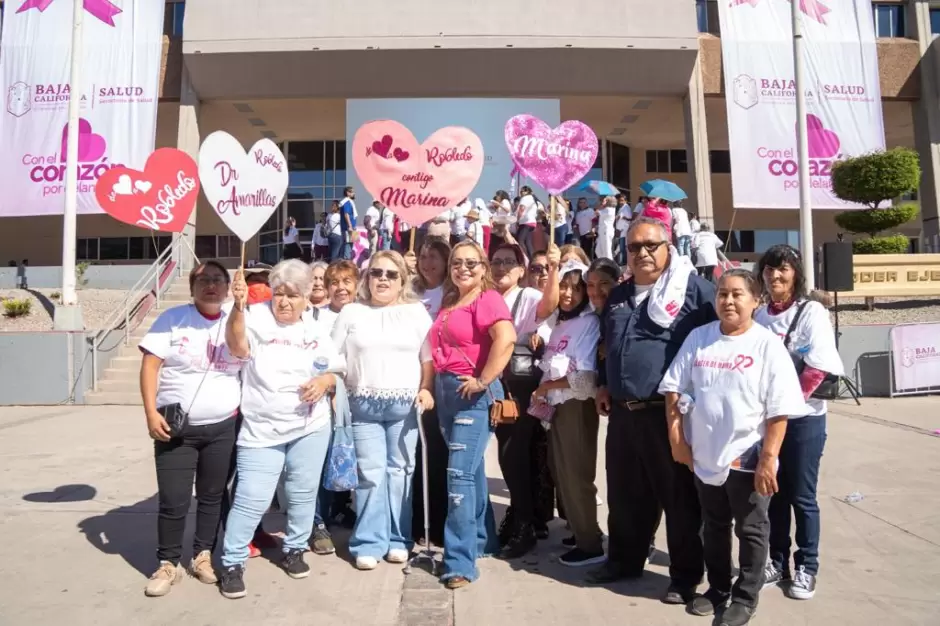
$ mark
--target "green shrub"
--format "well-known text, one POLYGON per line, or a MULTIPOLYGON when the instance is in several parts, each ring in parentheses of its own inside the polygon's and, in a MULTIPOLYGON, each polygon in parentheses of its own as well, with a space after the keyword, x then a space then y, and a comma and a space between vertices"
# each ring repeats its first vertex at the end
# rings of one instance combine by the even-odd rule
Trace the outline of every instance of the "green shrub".
POLYGON ((919 207, 915 204, 910 203, 881 209, 870 209, 840 213, 834 218, 837 225, 849 232, 855 234, 867 234, 873 237, 880 232, 895 228, 912 220, 918 215, 919 207))
POLYGON ((78 288, 86 286, 89 280, 84 277, 87 270, 91 263, 84 261, 76 264, 75 268, 76 286, 78 288))
POLYGON ((8 317, 16 317, 27 316, 30 314, 32 306, 32 300, 28 298, 24 298, 22 299, 9 299, 3 301, 4 314, 8 317))
POLYGON ((845 201, 865 205, 875 210, 883 203, 899 197, 916 189, 919 184, 921 173, 918 153, 907 148, 895 148, 891 150, 876 152, 848 159, 835 163, 832 168, 832 184, 835 195, 845 201))
POLYGON ((904 254, 908 252, 909 246, 909 238, 902 234, 888 235, 890 236, 875 237, 864 239, 859 239, 852 242, 854 254, 904 254))

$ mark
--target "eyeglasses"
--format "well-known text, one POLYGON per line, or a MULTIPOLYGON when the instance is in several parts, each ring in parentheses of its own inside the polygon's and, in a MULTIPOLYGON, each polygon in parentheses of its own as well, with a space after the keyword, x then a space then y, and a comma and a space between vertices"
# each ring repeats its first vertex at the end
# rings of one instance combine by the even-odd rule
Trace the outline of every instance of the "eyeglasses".
POLYGON ((535 274, 543 274, 547 273, 548 269, 546 266, 539 264, 531 264, 528 268, 529 272, 535 274))
POLYGON ((459 269, 462 267, 466 267, 467 270, 472 271, 477 267, 483 264, 482 261, 470 259, 454 259, 451 263, 451 269, 459 269))
POLYGON ((215 285, 221 285, 226 283, 225 277, 221 276, 198 276, 194 282, 198 285, 202 286, 215 285))
POLYGON ((496 259, 491 262, 491 267, 496 268, 505 267, 510 269, 518 266, 520 264, 514 259, 496 259))
POLYGON ((661 246, 667 245, 667 241, 660 241, 658 242, 642 242, 628 243, 627 248, 628 252, 632 254, 638 254, 644 248, 648 254, 653 255, 661 246))
POLYGON ((376 279, 380 279, 384 277, 391 281, 397 281, 400 276, 400 272, 397 270, 384 270, 380 268, 371 268, 369 271, 369 277, 376 279))

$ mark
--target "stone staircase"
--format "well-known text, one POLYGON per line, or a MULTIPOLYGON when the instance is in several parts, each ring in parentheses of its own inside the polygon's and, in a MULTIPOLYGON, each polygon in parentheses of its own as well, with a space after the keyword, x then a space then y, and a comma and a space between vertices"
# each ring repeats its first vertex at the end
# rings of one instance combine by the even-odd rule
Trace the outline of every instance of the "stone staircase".
POLYGON ((145 336, 160 313, 171 307, 191 303, 191 299, 187 275, 176 278, 167 288, 160 300, 160 308, 153 307, 140 321, 129 336, 127 346, 119 345, 115 350, 115 355, 111 360, 109 366, 100 373, 98 391, 88 391, 85 395, 85 403, 92 405, 142 405, 139 387, 139 375, 141 360, 141 354, 137 346, 141 339, 145 336))

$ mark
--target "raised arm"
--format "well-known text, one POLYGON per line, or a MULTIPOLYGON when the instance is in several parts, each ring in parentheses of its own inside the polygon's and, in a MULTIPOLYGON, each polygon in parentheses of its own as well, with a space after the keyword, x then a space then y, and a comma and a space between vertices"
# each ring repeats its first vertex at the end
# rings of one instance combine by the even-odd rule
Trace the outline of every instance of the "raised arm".
POLYGON ((236 358, 247 359, 250 355, 250 347, 247 337, 245 323, 245 308, 247 304, 247 298, 248 290, 242 270, 238 270, 233 280, 231 290, 235 300, 233 308, 226 325, 226 342, 230 353, 236 358))

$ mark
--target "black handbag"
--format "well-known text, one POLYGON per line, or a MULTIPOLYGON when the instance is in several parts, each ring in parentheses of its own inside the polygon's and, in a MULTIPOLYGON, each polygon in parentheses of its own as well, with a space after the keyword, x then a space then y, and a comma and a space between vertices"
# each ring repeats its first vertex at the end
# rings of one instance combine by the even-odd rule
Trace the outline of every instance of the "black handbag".
POLYGON ((177 438, 182 436, 188 426, 189 420, 188 413, 182 410, 180 403, 174 403, 158 408, 157 411, 164 419, 168 425, 170 430, 171 438, 177 438))
MULTIPOLYGON (((532 382, 536 383, 541 380, 543 372, 538 366, 539 353, 534 352, 526 343, 516 343, 513 347, 512 354, 502 376, 503 380, 510 382, 532 382)), ((521 291, 511 309, 511 316, 513 323, 522 299, 521 291)))
MULTIPOLYGON (((809 303, 809 301, 803 301, 796 306, 798 306, 796 314, 789 327, 784 340, 784 344, 788 351, 789 351, 798 375, 802 374, 806 366, 803 356, 798 352, 790 351, 790 339, 805 308, 809 303)), ((839 396, 840 377, 829 373, 827 375, 811 395, 811 398, 823 400, 836 400, 839 396)))

